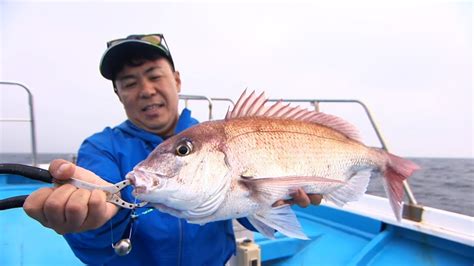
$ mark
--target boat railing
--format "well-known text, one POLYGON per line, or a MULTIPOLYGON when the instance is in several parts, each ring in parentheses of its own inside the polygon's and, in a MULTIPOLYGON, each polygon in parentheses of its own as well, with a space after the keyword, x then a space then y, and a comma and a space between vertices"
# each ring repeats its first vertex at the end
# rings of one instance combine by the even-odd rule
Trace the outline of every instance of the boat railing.
MULTIPOLYGON (((346 103, 360 105, 363 109, 376 135, 382 149, 388 151, 388 148, 380 131, 369 109, 366 104, 359 100, 353 99, 269 99, 268 102, 275 102, 280 101, 294 103, 306 103, 312 105, 315 110, 319 112, 321 103, 346 103)), ((404 218, 416 221, 420 221, 423 210, 423 206, 419 205, 408 182, 406 180, 402 183, 409 202, 403 207, 403 214, 404 218)), ((197 100, 204 100, 208 101, 209 110, 208 111, 209 120, 213 120, 213 102, 218 101, 226 101, 233 105, 235 104, 231 99, 225 98, 210 98, 205 96, 189 95, 184 95, 180 95, 180 99, 185 101, 186 108, 188 105, 188 101, 197 100)))
POLYGON ((25 122, 30 124, 31 147, 32 153, 32 166, 38 166, 37 153, 36 137, 35 124, 35 118, 34 111, 33 96, 30 90, 23 84, 16 82, 4 81, 0 81, 0 85, 13 86, 19 87, 23 89, 27 92, 29 108, 29 118, 6 118, 0 117, 0 122, 25 122))
POLYGON ((180 100, 184 100, 185 107, 188 107, 188 102, 191 100, 203 100, 208 102, 208 118, 209 120, 213 120, 213 101, 222 101, 229 102, 233 107, 234 103, 231 99, 227 98, 211 98, 206 96, 198 95, 194 95, 180 94, 179 96, 180 100))

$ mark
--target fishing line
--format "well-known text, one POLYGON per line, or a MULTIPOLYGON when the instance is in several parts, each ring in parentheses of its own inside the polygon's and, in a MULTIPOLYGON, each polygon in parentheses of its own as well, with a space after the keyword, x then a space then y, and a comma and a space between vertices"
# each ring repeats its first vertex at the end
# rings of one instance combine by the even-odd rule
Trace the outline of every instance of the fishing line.
POLYGON ((155 210, 156 209, 149 208, 151 209, 149 209, 138 214, 133 213, 131 214, 131 218, 134 219, 138 218, 139 216, 147 214, 155 210))
MULTIPOLYGON (((112 223, 113 222, 109 221, 111 233, 111 239, 112 247, 117 255, 122 256, 128 255, 131 252, 132 248, 131 239, 133 228, 134 220, 136 219, 132 218, 130 223, 130 227, 129 231, 128 238, 124 238, 120 240, 116 243, 114 245, 114 240, 112 223)), ((130 216, 132 217, 134 210, 132 210, 132 214, 130 216)))
MULTIPOLYGON (((113 222, 109 221, 111 233, 111 240, 112 246, 116 254, 120 256, 124 256, 129 254, 131 252, 132 248, 131 238, 134 227, 135 222, 140 216, 145 215, 153 211, 155 209, 149 209, 137 214, 134 208, 131 212, 130 217, 131 218, 130 227, 129 231, 128 238, 124 238, 120 240, 116 243, 114 244, 113 230, 112 223, 113 222)), ((137 203, 137 199, 135 197, 135 204, 137 203)), ((135 224, 135 230, 136 228, 137 224, 136 226, 135 224)))

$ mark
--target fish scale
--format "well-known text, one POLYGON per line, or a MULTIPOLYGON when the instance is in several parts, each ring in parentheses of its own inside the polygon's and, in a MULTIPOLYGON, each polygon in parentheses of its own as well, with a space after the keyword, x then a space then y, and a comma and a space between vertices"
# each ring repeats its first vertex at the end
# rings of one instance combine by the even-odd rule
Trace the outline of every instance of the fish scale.
POLYGON ((279 119, 263 118, 258 120, 252 119, 240 119, 243 121, 233 121, 225 125, 228 140, 226 144, 227 149, 226 153, 230 162, 234 157, 237 164, 244 168, 250 166, 261 176, 278 176, 270 172, 276 172, 280 175, 293 175, 298 174, 304 176, 314 175, 344 180, 340 173, 346 172, 349 167, 354 165, 354 161, 362 163, 362 159, 368 149, 364 146, 340 136, 324 137, 312 134, 311 127, 318 129, 320 127, 312 125, 304 127, 298 127, 298 121, 284 121, 284 127, 279 119), (265 125, 267 130, 263 129, 259 124, 265 125), (287 124, 295 124, 290 126, 287 124))

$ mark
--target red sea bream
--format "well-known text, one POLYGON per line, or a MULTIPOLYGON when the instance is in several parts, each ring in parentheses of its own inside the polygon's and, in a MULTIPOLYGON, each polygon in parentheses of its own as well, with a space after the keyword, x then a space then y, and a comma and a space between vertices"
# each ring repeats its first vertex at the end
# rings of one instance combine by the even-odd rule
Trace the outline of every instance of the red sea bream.
POLYGON ((135 186, 134 194, 141 200, 146 201, 159 210, 198 224, 227 219, 246 217, 255 228, 264 235, 271 238, 276 230, 287 236, 306 239, 298 220, 289 205, 271 207, 277 200, 286 199, 296 189, 301 188, 307 193, 322 194, 324 199, 341 206, 350 201, 355 201, 365 193, 371 175, 379 173, 383 176, 387 194, 396 218, 400 220, 403 195, 403 181, 419 167, 410 161, 391 154, 382 149, 367 147, 361 142, 356 128, 342 119, 334 116, 287 105, 282 103, 268 104, 263 94, 258 97, 253 93, 247 97, 244 92, 232 111, 228 112, 224 120, 204 122, 167 139, 150 154, 147 159, 137 165, 127 176, 135 186))

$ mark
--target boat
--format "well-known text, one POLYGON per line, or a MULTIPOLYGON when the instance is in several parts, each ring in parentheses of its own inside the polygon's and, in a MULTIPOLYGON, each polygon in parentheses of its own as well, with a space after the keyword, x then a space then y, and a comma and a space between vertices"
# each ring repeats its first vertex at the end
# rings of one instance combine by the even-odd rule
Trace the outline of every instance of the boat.
MULTIPOLYGON (((403 218, 400 222, 396 220, 386 198, 365 194, 359 201, 350 203, 340 207, 327 203, 306 208, 293 207, 296 214, 309 240, 289 238, 277 233, 274 239, 268 239, 257 233, 247 231, 235 223, 237 247, 236 255, 227 265, 457 265, 474 265, 474 217, 420 205, 416 200, 407 182, 404 186, 408 199, 403 208, 403 218)), ((75 256, 63 238, 52 230, 41 226, 38 222, 28 217, 21 208, 0 211, 0 265, 83 265, 75 256)), ((27 194, 45 185, 41 183, 10 174, 0 177, 0 199, 27 194)), ((320 103, 335 102, 361 105, 375 132, 378 137, 382 148, 386 148, 383 138, 367 106, 359 100, 289 99, 284 101, 311 103, 318 111, 320 103)), ((37 158, 32 95, 24 84, 13 82, 0 82, 0 85, 10 85, 25 89, 28 93, 30 105, 30 118, 13 120, 30 123, 32 139, 32 164, 47 169, 47 165, 37 165, 37 158)), ((197 95, 180 95, 180 99, 187 105, 193 101, 206 101, 209 107, 209 119, 213 119, 213 107, 215 102, 224 101, 233 104, 232 100, 224 98, 215 98, 197 95)), ((8 119, 1 119, 0 122, 13 121, 8 119)))

